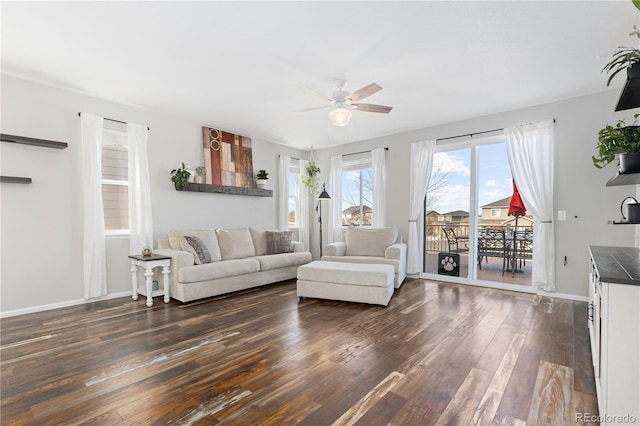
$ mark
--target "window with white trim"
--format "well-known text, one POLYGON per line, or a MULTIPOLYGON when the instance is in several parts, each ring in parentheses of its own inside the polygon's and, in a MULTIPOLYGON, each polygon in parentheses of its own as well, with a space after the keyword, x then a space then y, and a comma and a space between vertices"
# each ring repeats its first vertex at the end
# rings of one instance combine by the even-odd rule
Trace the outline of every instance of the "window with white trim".
POLYGON ((490 214, 491 217, 501 217, 501 213, 502 213, 501 209, 491 209, 490 214))
POLYGON ((289 228, 299 228, 300 224, 298 212, 298 186, 300 183, 300 170, 299 161, 292 159, 290 165, 288 177, 288 222, 289 228))
POLYGON ((128 180, 128 141, 126 124, 109 121, 105 120, 103 126, 102 161, 102 193, 105 231, 105 235, 129 235, 128 180))
POLYGON ((342 226, 372 226, 373 210, 373 172, 370 152, 362 155, 346 160, 343 157, 342 186, 342 226))

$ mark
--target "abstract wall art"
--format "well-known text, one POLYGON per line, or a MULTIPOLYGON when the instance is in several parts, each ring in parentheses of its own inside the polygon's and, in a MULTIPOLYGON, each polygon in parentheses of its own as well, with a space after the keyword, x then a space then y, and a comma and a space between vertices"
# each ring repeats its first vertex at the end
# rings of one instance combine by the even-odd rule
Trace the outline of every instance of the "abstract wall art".
POLYGON ((249 188, 254 188, 254 181, 252 159, 252 150, 251 139, 247 137, 233 134, 221 130, 208 127, 203 127, 203 140, 205 171, 205 183, 214 185, 218 185, 249 188))

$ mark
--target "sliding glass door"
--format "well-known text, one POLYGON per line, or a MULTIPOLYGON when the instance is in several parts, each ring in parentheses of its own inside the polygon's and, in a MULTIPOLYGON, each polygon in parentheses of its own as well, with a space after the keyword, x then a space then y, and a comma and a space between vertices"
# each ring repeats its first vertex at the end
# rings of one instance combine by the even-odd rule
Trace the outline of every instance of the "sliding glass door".
POLYGON ((526 238, 531 235, 532 221, 529 215, 517 217, 509 216, 509 207, 514 188, 504 140, 493 137, 453 144, 449 143, 439 146, 434 157, 433 171, 425 200, 424 235, 424 272, 429 278, 476 284, 485 283, 500 287, 531 286, 531 258, 532 248, 526 238))

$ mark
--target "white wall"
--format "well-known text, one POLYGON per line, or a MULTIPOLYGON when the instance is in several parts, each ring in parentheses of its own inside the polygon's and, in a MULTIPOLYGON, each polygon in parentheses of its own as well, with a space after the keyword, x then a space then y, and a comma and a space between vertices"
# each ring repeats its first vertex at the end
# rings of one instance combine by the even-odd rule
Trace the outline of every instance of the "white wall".
MULTIPOLYGON (((635 246, 635 226, 610 226, 606 221, 620 218, 619 206, 624 196, 636 194, 636 187, 605 187, 605 182, 615 174, 617 165, 611 164, 603 170, 596 169, 592 164, 591 156, 595 153, 598 131, 608 123, 613 124, 619 119, 625 119, 629 123, 633 121, 634 110, 615 113, 614 108, 620 93, 617 89, 600 93, 442 125, 316 151, 316 161, 322 171, 322 177, 328 181, 331 156, 388 146, 387 159, 387 210, 388 224, 397 226, 406 241, 408 232, 409 180, 409 159, 411 143, 423 140, 436 139, 534 122, 552 118, 556 118, 555 145, 555 211, 567 210, 567 221, 555 222, 556 250, 556 278, 557 292, 574 296, 588 296, 587 277, 587 245, 608 245, 635 246), (564 256, 569 262, 564 266, 564 256)), ((311 233, 316 240, 310 244, 313 249, 317 246, 318 229, 311 233)))
MULTIPOLYGON (((79 302, 83 299, 82 266, 82 232, 83 227, 80 123, 78 112, 89 112, 115 119, 149 125, 149 160, 155 239, 166 237, 167 231, 174 228, 233 227, 276 227, 276 197, 261 197, 185 192, 179 192, 174 189, 169 172, 183 161, 195 166, 203 163, 201 126, 208 125, 243 134, 239 129, 224 129, 224 123, 217 123, 214 116, 209 123, 193 122, 189 118, 168 115, 160 112, 131 107, 2 75, 1 80, 1 133, 68 142, 68 148, 61 150, 6 143, 0 144, 0 171, 1 175, 32 177, 33 183, 28 185, 3 183, 0 187, 0 299, 0 313, 7 314, 79 302)), ((130 291, 128 238, 112 238, 107 243, 108 271, 108 293, 114 295, 130 291)), ((307 153, 262 140, 252 139, 254 170, 265 169, 272 174, 267 188, 276 189, 278 154, 307 159, 307 153)))
MULTIPOLYGON (((111 118, 144 124, 150 126, 149 151, 155 238, 163 238, 171 228, 276 226, 276 196, 269 198, 174 191, 168 172, 182 161, 196 165, 202 163, 201 129, 203 125, 224 127, 224 123, 198 123, 189 119, 102 100, 2 75, 1 128, 2 133, 69 142, 68 149, 59 150, 6 143, 0 144, 1 175, 33 177, 31 185, 0 184, 0 313, 5 314, 78 302, 82 300, 82 220, 80 127, 78 112, 85 111, 111 118)), ((609 226, 606 221, 619 218, 619 204, 626 195, 634 195, 636 187, 604 187, 605 183, 615 172, 615 164, 601 171, 591 165, 599 128, 620 118, 629 119, 636 111, 613 113, 619 90, 611 91, 447 124, 316 151, 316 160, 322 171, 322 178, 328 183, 330 156, 388 146, 387 215, 390 225, 396 225, 406 242, 407 224, 410 143, 418 141, 556 118, 555 210, 567 210, 568 221, 555 222, 557 282, 558 293, 587 297, 587 246, 591 244, 634 246, 635 226, 609 226), (564 255, 570 262, 563 266, 564 255)), ((128 239, 113 239, 108 242, 109 279, 108 292, 117 295, 129 291, 128 239)), ((271 172, 270 188, 276 190, 277 158, 280 153, 306 159, 307 153, 265 141, 253 139, 254 170, 263 168, 271 172)), ((318 258, 317 217, 312 213, 311 249, 318 258)), ((241 134, 238 129, 225 129, 241 134)))

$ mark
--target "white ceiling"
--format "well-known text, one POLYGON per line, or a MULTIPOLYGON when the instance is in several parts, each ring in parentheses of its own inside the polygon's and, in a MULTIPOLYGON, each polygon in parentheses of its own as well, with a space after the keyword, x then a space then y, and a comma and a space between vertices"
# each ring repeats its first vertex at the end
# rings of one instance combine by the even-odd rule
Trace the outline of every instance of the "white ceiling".
MULTIPOLYGON (((630 1, 580 2, 520 2, 513 1, 479 2, 144 2, 1 2, 1 68, 3 73, 50 84, 126 104, 185 117, 232 132, 305 149, 351 142, 605 90, 606 78, 599 72, 617 46, 638 43, 628 35, 638 20, 638 12, 630 1), (394 106, 389 115, 355 111, 351 124, 344 129, 328 125, 327 110, 300 112, 296 110, 325 105, 305 87, 331 96, 335 79, 347 79, 349 92, 376 81, 384 89, 362 102, 394 106)), ((622 85, 621 77, 613 86, 622 85)))

